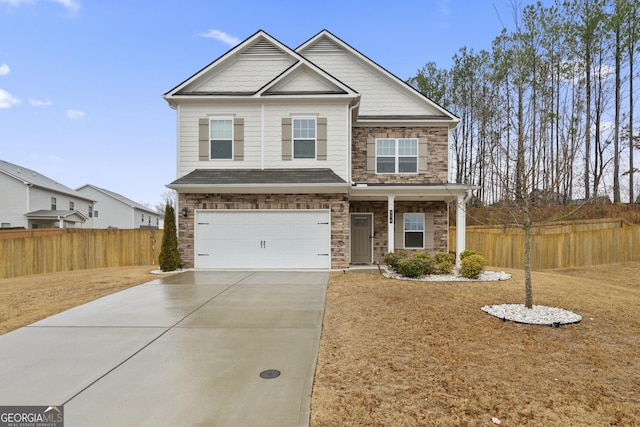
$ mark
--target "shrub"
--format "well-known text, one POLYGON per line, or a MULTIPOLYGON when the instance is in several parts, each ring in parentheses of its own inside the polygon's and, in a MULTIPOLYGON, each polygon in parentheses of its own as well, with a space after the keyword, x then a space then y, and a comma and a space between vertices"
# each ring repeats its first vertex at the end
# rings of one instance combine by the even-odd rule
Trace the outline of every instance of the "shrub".
POLYGON ((398 260, 397 264, 396 271, 403 276, 411 278, 417 278, 425 275, 429 265, 429 261, 423 258, 415 257, 405 257, 398 260))
POLYGON ((435 254, 434 257, 435 263, 434 274, 451 274, 453 270, 455 263, 455 255, 450 253, 441 252, 435 254))
POLYGON ((395 271, 397 271, 397 264, 400 259, 403 259, 407 257, 407 254, 402 252, 390 252, 385 256, 384 261, 389 268, 395 271))
POLYGON ((418 253, 414 253, 413 257, 424 262, 424 275, 433 274, 434 274, 435 268, 435 262, 433 258, 428 253, 422 252, 416 252, 418 253))
POLYGON ((461 262, 461 267, 459 273, 463 277, 471 279, 477 279, 482 272, 483 272, 487 262, 486 262, 485 258, 478 254, 473 254, 465 257, 461 262))
POLYGON ((178 247, 174 210, 171 204, 167 203, 165 212, 164 223, 164 230, 159 258, 159 266, 162 271, 173 271, 179 268, 181 263, 181 259, 178 247))
POLYGON ((480 255, 480 253, 476 251, 470 250, 465 250, 460 253, 460 259, 461 261, 467 257, 473 255, 480 255))

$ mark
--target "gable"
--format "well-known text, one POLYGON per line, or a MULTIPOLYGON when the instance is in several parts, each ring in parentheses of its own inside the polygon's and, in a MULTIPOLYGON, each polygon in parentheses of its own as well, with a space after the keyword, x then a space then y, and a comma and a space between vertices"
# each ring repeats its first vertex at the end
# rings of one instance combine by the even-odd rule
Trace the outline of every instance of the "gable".
POLYGON ((267 95, 286 94, 347 94, 346 90, 320 74, 305 64, 304 63, 280 78, 269 87, 264 90, 263 94, 267 95))
POLYGON ((370 119, 373 120, 394 119, 398 118, 424 120, 440 120, 455 124, 458 120, 454 115, 438 105, 392 74, 327 31, 323 31, 296 49, 304 57, 359 93, 362 97, 359 109, 359 121, 370 119))
POLYGON ((232 96, 257 97, 269 95, 327 95, 338 94, 356 97, 357 93, 297 53, 262 31, 258 32, 216 60, 170 91, 163 96, 174 108, 177 104, 177 100, 195 96, 202 97, 227 97, 232 96))
POLYGON ((295 63, 293 59, 283 53, 271 55, 240 55, 223 68, 214 70, 193 84, 186 87, 181 93, 217 93, 221 94, 233 92, 252 94, 256 92, 295 63))

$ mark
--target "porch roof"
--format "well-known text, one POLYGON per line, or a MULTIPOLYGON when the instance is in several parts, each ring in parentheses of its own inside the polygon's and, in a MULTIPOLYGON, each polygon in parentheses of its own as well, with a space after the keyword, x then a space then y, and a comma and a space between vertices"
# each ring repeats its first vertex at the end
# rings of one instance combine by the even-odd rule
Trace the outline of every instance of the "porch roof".
POLYGON ((49 220, 53 220, 57 221, 62 219, 66 221, 73 222, 85 222, 88 218, 84 215, 78 211, 74 210, 37 210, 26 214, 27 218, 32 219, 49 220))
POLYGON ((412 184, 357 184, 350 189, 350 200, 363 201, 380 201, 387 200, 391 195, 397 201, 442 201, 449 202, 456 201, 459 196, 465 196, 468 191, 476 189, 480 187, 464 184, 445 183, 443 184, 426 184, 422 185, 412 184))

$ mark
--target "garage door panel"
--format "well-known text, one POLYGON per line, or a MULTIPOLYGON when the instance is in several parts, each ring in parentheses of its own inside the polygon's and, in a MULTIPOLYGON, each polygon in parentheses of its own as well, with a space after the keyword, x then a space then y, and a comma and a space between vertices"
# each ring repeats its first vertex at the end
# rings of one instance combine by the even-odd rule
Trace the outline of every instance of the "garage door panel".
POLYGON ((196 268, 330 268, 331 232, 329 210, 291 210, 287 211, 267 210, 256 210, 248 211, 228 210, 226 211, 196 211, 195 252, 195 260, 196 268))

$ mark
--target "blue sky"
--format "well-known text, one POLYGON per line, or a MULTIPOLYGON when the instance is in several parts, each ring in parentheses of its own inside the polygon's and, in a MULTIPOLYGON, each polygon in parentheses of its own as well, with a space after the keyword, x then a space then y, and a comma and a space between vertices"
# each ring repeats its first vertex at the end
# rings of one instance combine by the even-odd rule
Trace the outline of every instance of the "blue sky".
POLYGON ((403 80, 413 76, 426 62, 434 61, 441 67, 449 67, 453 56, 463 45, 476 50, 489 48, 503 26, 513 21, 510 2, 506 0, 325 1, 321 2, 289 1, 144 0, 0 0, 0 159, 35 170, 73 189, 88 183, 117 192, 133 200, 153 206, 161 201, 167 185, 176 178, 176 114, 160 96, 260 29, 294 49, 323 29, 328 30, 403 80))

